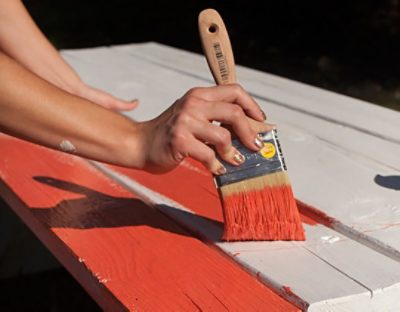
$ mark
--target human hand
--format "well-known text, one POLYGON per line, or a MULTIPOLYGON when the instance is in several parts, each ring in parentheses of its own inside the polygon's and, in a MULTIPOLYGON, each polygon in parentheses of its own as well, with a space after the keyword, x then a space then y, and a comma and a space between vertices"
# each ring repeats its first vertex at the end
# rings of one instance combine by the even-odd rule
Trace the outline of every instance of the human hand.
POLYGON ((266 116, 253 99, 237 84, 203 88, 195 88, 190 90, 157 118, 142 124, 144 154, 144 170, 157 173, 165 172, 174 168, 186 157, 191 157, 201 162, 212 172, 217 175, 225 173, 225 168, 218 160, 214 151, 208 144, 213 145, 215 150, 223 160, 234 165, 239 165, 244 162, 244 157, 232 146, 231 137, 231 132, 224 127, 217 126, 211 122, 214 120, 219 121, 233 130, 243 144, 251 150, 256 151, 263 147, 261 140, 257 137, 257 133, 271 130, 273 126, 264 123, 266 116))

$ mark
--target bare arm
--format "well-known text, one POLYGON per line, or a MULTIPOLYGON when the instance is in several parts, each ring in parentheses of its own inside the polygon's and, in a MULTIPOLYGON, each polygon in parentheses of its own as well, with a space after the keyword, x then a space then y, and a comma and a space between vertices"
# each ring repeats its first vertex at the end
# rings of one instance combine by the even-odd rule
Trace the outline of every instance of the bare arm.
POLYGON ((211 120, 219 120, 232 127, 243 143, 249 148, 256 151, 261 143, 256 140, 256 132, 270 130, 269 126, 263 123, 263 116, 258 106, 240 86, 236 85, 192 89, 155 119, 140 124, 126 118, 119 114, 94 104, 87 100, 67 93, 35 75, 4 54, 0 52, 0 131, 55 149, 70 152, 88 158, 124 166, 155 172, 163 172, 173 169, 187 156, 197 159, 217 175, 223 173, 223 167, 216 157, 214 150, 203 142, 209 142, 223 159, 233 164, 240 164, 236 150, 232 147, 229 130, 212 124, 211 120))
POLYGON ((89 158, 121 165, 142 168, 143 161, 141 153, 140 126, 119 114, 106 109, 87 100, 70 94, 56 87, 27 70, 16 62, 0 52, 0 131, 55 149, 67 151, 89 158))
POLYGON ((62 58, 58 52, 45 37, 32 19, 20 0, 0 0, 0 49, 23 66, 52 84, 70 93, 86 98, 95 103, 105 107, 120 110, 127 110, 136 107, 137 101, 129 102, 118 99, 102 91, 89 86, 84 83, 76 73, 62 58))

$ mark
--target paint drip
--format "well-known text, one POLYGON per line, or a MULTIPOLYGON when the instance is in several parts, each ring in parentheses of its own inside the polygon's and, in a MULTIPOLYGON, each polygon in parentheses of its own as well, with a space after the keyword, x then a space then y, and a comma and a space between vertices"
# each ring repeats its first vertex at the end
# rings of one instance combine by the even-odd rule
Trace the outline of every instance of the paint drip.
POLYGON ((62 140, 59 145, 59 147, 61 150, 61 151, 69 153, 76 153, 76 149, 75 147, 70 141, 66 140, 62 140))

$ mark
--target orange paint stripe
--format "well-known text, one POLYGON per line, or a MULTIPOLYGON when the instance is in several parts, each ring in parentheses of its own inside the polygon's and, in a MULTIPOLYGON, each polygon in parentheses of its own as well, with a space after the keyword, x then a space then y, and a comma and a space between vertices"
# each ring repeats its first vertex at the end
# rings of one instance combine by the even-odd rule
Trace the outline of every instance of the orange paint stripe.
POLYGON ((334 218, 329 216, 322 211, 315 208, 299 200, 296 200, 299 211, 300 212, 302 221, 310 225, 316 225, 320 224, 324 225, 328 227, 333 227, 335 223, 339 222, 334 218))
MULTIPOLYGON (((147 187, 187 207, 199 215, 219 222, 223 222, 222 208, 217 191, 212 180, 212 176, 201 164, 194 160, 190 159, 186 159, 183 164, 179 166, 174 170, 166 174, 161 175, 155 175, 142 171, 124 168, 116 166, 109 166, 114 170, 128 176, 147 187)), ((332 224, 335 220, 316 209, 298 200, 296 200, 302 222, 309 225, 315 225, 322 224, 327 226, 332 224)))
MULTIPOLYGON (((23 219, 46 244, 49 248, 103 308, 114 309, 120 304, 128 309, 138 311, 195 311, 199 310, 228 311, 298 311, 298 309, 278 296, 231 261, 192 236, 160 213, 148 207, 140 200, 98 172, 81 159, 43 148, 0 134, 0 175, 3 184, 0 188, 6 199, 23 219)), ((146 173, 139 173, 142 177, 165 189, 170 195, 180 193, 189 197, 181 196, 184 205, 196 202, 196 209, 208 217, 221 221, 221 209, 212 209, 219 206, 218 198, 212 191, 209 177, 200 178, 186 183, 188 177, 161 176, 150 178, 146 173)), ((136 176, 138 172, 130 171, 136 176)))
POLYGON ((109 166, 114 170, 123 174, 131 178, 145 186, 165 196, 178 202, 184 206, 189 208, 197 214, 206 218, 219 222, 223 222, 222 208, 220 200, 212 179, 210 172, 204 168, 201 164, 191 159, 186 159, 183 164, 179 166, 172 171, 162 175, 151 174, 143 171, 113 166, 109 166))

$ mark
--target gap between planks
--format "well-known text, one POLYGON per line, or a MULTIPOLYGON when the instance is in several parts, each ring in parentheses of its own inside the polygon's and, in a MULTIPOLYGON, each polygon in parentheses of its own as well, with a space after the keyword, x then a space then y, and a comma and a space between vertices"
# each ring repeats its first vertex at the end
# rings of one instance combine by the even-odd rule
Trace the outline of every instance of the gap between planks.
MULTIPOLYGON (((335 118, 307 109, 302 108, 286 102, 276 100, 276 99, 262 95, 251 91, 247 91, 250 95, 259 100, 265 101, 271 104, 286 108, 300 113, 320 119, 324 121, 352 129, 371 136, 396 144, 400 144, 400 139, 395 137, 373 131, 366 127, 359 126, 353 123, 348 122, 341 119, 335 118)), ((158 61, 151 57, 128 50, 125 53, 136 58, 153 64, 166 69, 188 76, 195 78, 208 83, 213 84, 213 80, 206 78, 203 76, 175 66, 162 62, 158 61)), ((118 46, 112 48, 118 53, 118 46)), ((195 54, 196 56, 201 57, 200 55, 195 54)))
MULTIPOLYGON (((400 252, 392 247, 379 240, 362 233, 332 217, 328 216, 325 212, 304 203, 296 198, 299 211, 304 215, 316 222, 324 225, 329 228, 378 252, 400 263, 400 252)), ((164 213, 166 213, 175 219, 182 221, 178 214, 171 214, 169 210, 163 209, 164 205, 177 208, 180 210, 195 214, 193 211, 166 197, 148 188, 128 177, 109 168, 105 165, 95 161, 89 161, 93 166, 138 196, 149 204, 155 207, 164 213)), ((209 241, 217 241, 219 237, 214 234, 221 234, 215 229, 218 228, 205 221, 203 225, 210 229, 210 233, 214 233, 212 236, 204 237, 202 233, 198 231, 194 234, 201 235, 209 241)), ((183 224, 187 228, 187 224, 183 224)), ((191 227, 188 228, 193 231, 191 227)))
MULTIPOLYGON (((195 218, 196 214, 191 210, 165 196, 150 189, 131 178, 110 168, 106 165, 96 162, 91 162, 93 166, 114 180, 149 204, 168 216, 186 229, 207 242, 214 242, 217 249, 230 256, 235 258, 235 253, 228 247, 234 244, 218 243, 221 232, 220 227, 206 220, 199 220, 195 218), (187 212, 182 215, 181 211, 187 212)), ((307 310, 310 305, 307 301, 296 295, 291 291, 287 291, 286 286, 284 286, 277 281, 261 272, 254 272, 254 268, 247 263, 246 259, 241 259, 237 258, 236 260, 245 269, 274 290, 277 293, 303 310, 307 310)), ((311 219, 324 225, 332 225, 330 228, 339 233, 337 224, 341 223, 325 215, 316 209, 299 202, 301 208, 301 212, 311 219)), ((310 253, 366 290, 372 298, 376 290, 369 287, 348 274, 338 267, 327 261, 305 246, 301 247, 310 253)), ((329 304, 335 305, 343 301, 343 297, 329 299, 329 304)), ((371 244, 362 244, 376 251, 376 248, 371 248, 371 244)), ((357 235, 354 237, 356 242, 361 236, 357 235)), ((354 297, 362 298, 363 294, 359 294, 354 297)), ((314 309, 315 305, 310 306, 314 309)))
POLYGON ((81 282, 96 301, 107 311, 125 310, 125 308, 152 310, 158 308, 175 310, 179 307, 188 310, 193 307, 188 299, 203 300, 201 307, 227 305, 229 309, 248 307, 255 311, 269 303, 275 311, 297 310, 294 306, 275 294, 240 268, 230 259, 223 257, 196 239, 188 239, 183 230, 159 212, 137 203, 138 198, 91 166, 83 159, 53 151, 11 137, 0 135, 1 146, 4 155, 0 162, 0 191, 7 199, 12 208, 18 209, 20 216, 68 269, 73 271, 74 277, 81 282), (130 209, 136 206, 137 215, 130 209), (146 223, 154 218, 157 223, 146 223), (166 227, 159 230, 161 223, 166 227), (158 299, 154 300, 153 293, 158 299), (158 246, 157 250, 152 247, 158 246))
MULTIPOLYGON (((360 231, 354 230, 351 226, 340 223, 334 225, 337 227, 337 231, 350 237, 354 237, 361 242, 366 245, 385 254, 390 257, 399 261, 400 253, 395 249, 389 245, 373 237, 364 234, 360 231)), ((125 50, 125 54, 134 56, 139 59, 161 66, 178 73, 183 74, 187 76, 192 76, 197 79, 204 81, 211 82, 211 80, 205 78, 199 75, 191 73, 187 70, 183 70, 161 62, 156 61, 150 57, 147 57, 141 54, 134 53, 129 50, 125 50)), ((314 116, 316 112, 312 112, 309 114, 309 110, 303 110, 297 107, 283 103, 286 108, 296 111, 300 110, 303 114, 308 115, 314 116)), ((114 53, 121 53, 120 48, 116 47, 117 48, 111 48, 114 53)), ((352 129, 360 132, 365 133, 360 127, 351 127, 352 129)), ((341 123, 341 121, 337 121, 337 119, 330 119, 334 123, 341 123)), ((322 116, 322 120, 326 120, 327 117, 321 114, 318 114, 322 116)), ((376 137, 382 137, 380 134, 376 137)), ((166 49, 166 46, 161 48, 166 49)))

